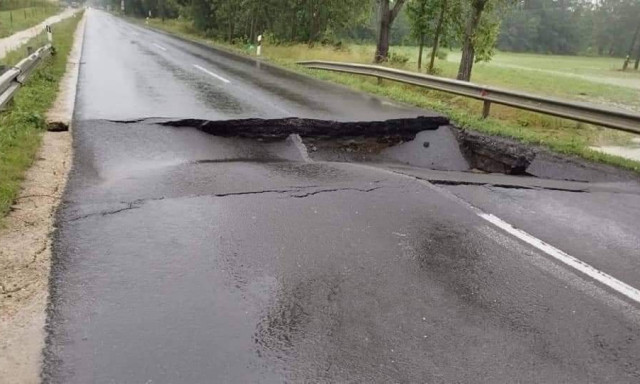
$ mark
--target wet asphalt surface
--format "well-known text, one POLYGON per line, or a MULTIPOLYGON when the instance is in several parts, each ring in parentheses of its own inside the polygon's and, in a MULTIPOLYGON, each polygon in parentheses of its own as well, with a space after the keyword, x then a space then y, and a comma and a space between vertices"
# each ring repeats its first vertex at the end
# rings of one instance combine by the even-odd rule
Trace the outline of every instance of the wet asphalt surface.
POLYGON ((582 193, 460 185, 436 187, 374 166, 349 163, 305 161, 294 140, 267 143, 246 139, 216 137, 193 129, 160 126, 153 120, 126 123, 109 121, 149 117, 232 119, 243 117, 305 117, 338 120, 379 120, 428 114, 340 88, 225 56, 130 24, 93 10, 88 17, 74 131, 74 166, 57 223, 44 377, 49 383, 255 383, 307 382, 374 383, 634 383, 640 382, 640 310, 637 305, 494 227, 446 194, 451 193, 509 222, 633 286, 640 287, 640 196, 632 194, 582 193), (230 82, 226 83, 196 68, 194 63, 230 82))

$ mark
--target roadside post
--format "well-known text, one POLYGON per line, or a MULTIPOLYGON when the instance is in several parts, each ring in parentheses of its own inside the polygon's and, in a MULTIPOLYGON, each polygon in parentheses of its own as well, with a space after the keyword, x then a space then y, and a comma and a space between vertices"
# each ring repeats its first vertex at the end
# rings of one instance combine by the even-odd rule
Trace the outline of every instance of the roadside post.
POLYGON ((50 25, 47 25, 46 27, 47 37, 48 43, 51 44, 53 43, 52 29, 50 25))
POLYGON ((257 38, 258 43, 257 50, 257 56, 261 56, 262 50, 262 44, 263 36, 261 35, 260 34, 257 38))

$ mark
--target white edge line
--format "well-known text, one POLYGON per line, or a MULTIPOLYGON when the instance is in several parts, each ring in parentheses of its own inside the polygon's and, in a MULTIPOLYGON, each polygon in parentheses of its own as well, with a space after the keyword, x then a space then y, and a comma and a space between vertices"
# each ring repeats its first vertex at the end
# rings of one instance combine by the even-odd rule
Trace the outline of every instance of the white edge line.
POLYGON ((616 291, 634 301, 640 303, 640 291, 576 258, 515 227, 494 215, 485 213, 475 212, 478 216, 517 238, 573 268, 616 291))
POLYGON ((221 81, 225 83, 230 83, 230 81, 208 70, 198 65, 194 64, 193 66, 198 69, 210 75, 211 76, 216 78, 221 81))
POLYGON ((637 303, 640 303, 640 290, 629 285, 562 251, 522 230, 516 228, 493 214, 488 214, 452 193, 448 191, 438 187, 427 181, 414 176, 391 170, 385 170, 366 165, 367 168, 384 171, 409 178, 419 182, 449 199, 458 202, 469 209, 481 218, 515 237, 574 269, 588 276, 613 290, 637 303))
POLYGON ((158 44, 154 43, 153 44, 153 45, 160 49, 164 51, 167 51, 167 49, 158 44))

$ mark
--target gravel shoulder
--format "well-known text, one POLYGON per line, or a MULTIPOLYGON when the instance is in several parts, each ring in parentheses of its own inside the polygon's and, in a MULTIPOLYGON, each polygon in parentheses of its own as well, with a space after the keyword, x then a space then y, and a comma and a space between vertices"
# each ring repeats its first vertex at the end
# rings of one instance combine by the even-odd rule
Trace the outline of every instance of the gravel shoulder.
MULTIPOLYGON (((51 234, 54 229, 54 216, 64 190, 72 157, 72 141, 70 132, 46 132, 43 136, 42 145, 32 166, 26 175, 22 191, 0 231, 0 352, 0 379, 13 383, 36 383, 40 381, 40 367, 45 335, 44 327, 46 318, 45 311, 48 298, 48 284, 51 255, 51 234)), ((49 114, 65 121, 70 121, 73 108, 67 108, 73 104, 85 21, 81 20, 74 38, 74 46, 68 59, 67 70, 62 81, 58 99, 49 114)))

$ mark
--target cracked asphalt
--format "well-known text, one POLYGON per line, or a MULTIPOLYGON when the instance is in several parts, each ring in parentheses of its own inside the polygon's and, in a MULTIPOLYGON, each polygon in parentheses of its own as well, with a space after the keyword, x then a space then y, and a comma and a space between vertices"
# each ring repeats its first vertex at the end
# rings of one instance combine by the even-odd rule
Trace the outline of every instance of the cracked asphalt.
POLYGON ((58 212, 43 379, 48 383, 270 383, 295 382, 376 383, 631 383, 640 382, 640 308, 638 303, 492 224, 478 210, 498 217, 633 287, 640 288, 640 194, 600 189, 590 192, 538 189, 541 184, 499 177, 504 188, 490 186, 491 179, 470 174, 474 185, 433 185, 403 168, 403 174, 376 164, 308 161, 295 139, 267 142, 245 138, 217 137, 195 129, 159 125, 157 120, 115 121, 150 117, 212 119, 297 117, 345 121, 376 121, 430 114, 227 55, 132 25, 99 11, 89 11, 74 125, 74 162, 62 209, 58 212), (227 80, 228 84, 210 76, 193 65, 201 66, 227 80))

